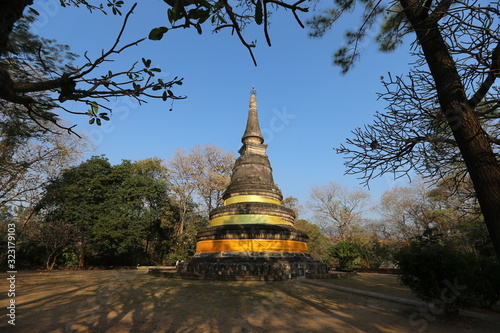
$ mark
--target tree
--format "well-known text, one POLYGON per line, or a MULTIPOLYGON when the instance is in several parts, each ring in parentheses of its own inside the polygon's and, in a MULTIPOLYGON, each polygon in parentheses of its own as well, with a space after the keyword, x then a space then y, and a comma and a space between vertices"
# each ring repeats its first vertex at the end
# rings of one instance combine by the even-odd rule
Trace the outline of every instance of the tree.
MULTIPOLYGON (((91 149, 87 141, 65 133, 61 133, 57 135, 48 132, 36 124, 13 118, 7 119, 0 116, 0 145, 2 149, 0 153, 0 208, 7 205, 16 206, 22 205, 27 206, 33 205, 39 200, 44 185, 50 177, 55 176, 63 170, 72 166, 77 163, 85 152, 91 149), (21 135, 12 132, 24 126, 30 131, 21 135)), ((45 126, 50 129, 55 129, 54 125, 46 122, 45 126)), ((11 111, 3 109, 7 112, 11 111)))
POLYGON ((36 207, 44 219, 45 223, 52 223, 58 221, 62 221, 73 225, 79 230, 79 237, 74 239, 75 245, 78 251, 79 265, 81 267, 85 265, 85 261, 91 251, 93 240, 93 227, 101 216, 109 214, 108 202, 112 188, 113 180, 111 166, 105 157, 93 157, 76 167, 68 170, 52 180, 46 187, 45 194, 36 207))
POLYGON ((226 152, 221 148, 208 144, 201 146, 196 146, 191 149, 191 153, 186 157, 193 167, 191 175, 197 194, 205 204, 207 216, 212 209, 223 205, 222 199, 222 195, 227 186, 229 185, 231 172, 236 158, 232 152, 226 152))
POLYGON ((400 187, 395 187, 383 193, 380 202, 380 211, 382 218, 381 223, 385 228, 385 234, 389 239, 393 238, 409 242, 411 238, 422 233, 425 228, 429 226, 429 222, 425 217, 425 212, 427 208, 424 201, 425 199, 426 188, 421 183, 416 186, 400 187))
POLYGON ((111 173, 105 178, 110 178, 107 186, 109 191, 108 196, 100 209, 104 210, 92 226, 90 233, 92 242, 92 249, 99 254, 103 263, 114 264, 118 262, 140 262, 145 257, 152 238, 157 235, 151 233, 153 225, 162 223, 171 209, 168 194, 168 185, 164 176, 166 172, 159 159, 149 159, 134 163, 125 160, 120 164, 111 167, 111 173))
POLYGON ((308 237, 308 250, 313 259, 322 262, 328 263, 329 261, 328 246, 331 244, 327 237, 322 233, 320 227, 307 221, 308 220, 299 219, 295 221, 294 226, 297 230, 304 232, 308 237))
POLYGON ((46 269, 51 270, 54 268, 59 258, 67 248, 72 246, 75 244, 74 240, 78 238, 78 229, 72 224, 62 221, 54 221, 51 223, 42 223, 39 225, 34 238, 38 244, 44 248, 46 253, 45 254, 44 265, 46 269))
POLYGON ((234 154, 209 144, 201 146, 199 145, 191 149, 189 155, 181 149, 176 151, 169 163, 170 177, 175 192, 180 204, 184 206, 191 200, 193 200, 195 195, 201 200, 205 207, 205 214, 207 217, 212 209, 222 205, 222 195, 230 181, 230 177, 235 158, 234 154))
POLYGON ((328 185, 322 186, 316 186, 311 189, 311 200, 309 204, 318 220, 318 223, 329 236, 333 239, 337 238, 342 241, 350 241, 355 233, 357 228, 361 221, 363 213, 367 211, 370 197, 369 193, 359 189, 351 190, 331 181, 328 185))
MULTIPOLYGON (((38 108, 39 113, 28 114, 15 103, 0 98, 0 175, 1 179, 0 194, 0 205, 31 205, 39 199, 39 192, 48 176, 57 174, 60 170, 73 165, 80 159, 82 154, 89 150, 89 144, 84 138, 80 140, 59 128, 56 124, 45 119, 53 116, 50 107, 38 108)), ((11 76, 21 80, 33 82, 45 75, 50 75, 46 68, 58 68, 64 60, 70 61, 74 60, 75 55, 67 51, 67 47, 33 35, 29 30, 29 26, 34 20, 33 15, 28 15, 18 21, 10 35, 11 39, 8 45, 9 55, 0 58, 0 69, 5 68, 9 70, 11 76), (43 63, 37 62, 36 57, 43 57, 43 63)), ((50 104, 47 93, 37 92, 34 96, 43 104, 50 104)), ((59 123, 63 128, 65 123, 59 123)))
POLYGON ((385 240, 403 241, 407 244, 412 239, 420 235, 428 228, 434 228, 449 240, 465 246, 472 245, 467 240, 467 230, 475 225, 483 223, 482 216, 478 213, 479 209, 476 203, 469 196, 466 184, 462 184, 458 189, 452 180, 445 179, 435 186, 429 187, 421 180, 404 187, 395 187, 387 191, 382 195, 378 209, 382 219, 375 224, 385 240))
POLYGON ((287 196, 289 197, 284 198, 282 202, 282 205, 293 210, 297 218, 301 215, 304 210, 304 208, 300 203, 298 198, 291 196, 287 196))
MULTIPOLYGON (((376 37, 382 51, 390 51, 411 38, 417 58, 416 66, 406 79, 390 77, 385 85, 389 90, 381 96, 389 102, 388 112, 383 115, 377 115, 375 123, 353 132, 355 138, 347 141, 348 147, 342 145, 338 151, 351 157, 347 162, 348 173, 361 173, 367 181, 386 172, 406 173, 410 170, 425 170, 440 176, 440 169, 433 171, 432 166, 463 162, 472 182, 487 226, 498 257, 500 258, 500 165, 498 153, 499 142, 497 126, 500 91, 493 85, 500 72, 500 27, 497 20, 500 13, 500 5, 494 2, 485 7, 477 1, 446 1, 398 0, 387 4, 380 1, 363 1, 362 25, 356 31, 348 31, 346 35, 347 44, 335 53, 335 63, 341 66, 346 73, 360 55, 359 44, 377 24, 381 31, 376 37), (434 164, 426 152, 435 150, 447 151, 445 160, 434 164), (496 125, 492 127, 485 125, 484 118, 490 118, 496 125)), ((354 8, 356 1, 337 1, 333 9, 312 21, 316 35, 321 36, 340 17, 354 8)))
POLYGON ((202 25, 207 21, 211 23, 213 32, 218 32, 223 29, 234 31, 244 47, 248 50, 255 65, 257 64, 256 60, 253 54, 252 49, 256 46, 256 42, 248 42, 243 35, 243 31, 246 26, 253 23, 261 25, 268 45, 271 46, 271 41, 268 29, 270 24, 269 20, 272 11, 281 8, 291 11, 295 19, 300 26, 304 26, 296 12, 307 12, 308 8, 301 5, 307 0, 301 0, 291 3, 286 1, 274 0, 244 1, 237 1, 235 5, 230 4, 228 0, 164 0, 170 7, 167 12, 167 16, 171 27, 159 27, 152 30, 148 37, 153 40, 160 40, 169 30, 182 28, 182 29, 194 27, 200 35, 202 32, 202 25))
POLYGON ((328 249, 330 256, 338 260, 339 268, 342 269, 352 269, 358 264, 364 253, 360 246, 358 244, 350 242, 340 241, 335 244, 330 246, 328 249))
POLYGON ((187 221, 187 217, 189 210, 193 208, 194 205, 193 196, 195 189, 191 176, 192 172, 192 167, 184 157, 183 153, 179 150, 174 153, 173 159, 168 163, 169 176, 168 179, 170 184, 171 194, 172 197, 175 201, 179 208, 179 223, 177 226, 176 234, 179 236, 183 234, 187 221))
POLYGON ((61 222, 63 226, 70 225, 78 230, 78 236, 73 238, 72 246, 76 248, 80 266, 86 265, 86 260, 90 259, 93 264, 126 264, 141 263, 146 257, 169 241, 170 224, 175 212, 168 196, 168 185, 165 178, 166 171, 159 159, 150 159, 137 162, 123 161, 120 165, 113 166, 103 157, 94 157, 76 167, 69 169, 54 179, 47 185, 45 194, 37 207, 43 220, 39 223, 48 225, 50 231, 61 222))
MULTIPOLYGON (((99 67, 105 62, 113 60, 127 49, 143 42, 145 38, 126 44, 121 42, 128 21, 136 5, 132 6, 125 15, 122 26, 117 35, 115 42, 94 59, 86 53, 84 61, 74 66, 75 55, 68 52, 68 47, 59 45, 53 41, 45 39, 33 34, 29 30, 29 23, 33 22, 38 14, 31 6, 34 0, 7 0, 0 3, 0 101, 12 104, 23 117, 30 119, 42 126, 48 121, 71 132, 73 126, 65 126, 60 124, 58 115, 51 110, 57 109, 70 113, 90 116, 89 122, 100 125, 102 120, 108 120, 111 109, 108 105, 111 98, 129 96, 141 103, 146 102, 146 98, 157 98, 165 101, 183 98, 175 95, 171 90, 174 86, 182 84, 182 80, 176 77, 168 82, 154 76, 162 69, 152 67, 150 59, 142 58, 132 64, 127 68, 117 72, 109 71, 102 72, 99 67), (68 101, 75 101, 88 106, 88 111, 76 111, 66 107, 68 101)), ((89 10, 106 14, 104 3, 90 3, 85 0, 61 0, 61 6, 82 6, 89 10)), ((107 6, 114 15, 121 15, 121 8, 125 1, 107 1, 107 6)))

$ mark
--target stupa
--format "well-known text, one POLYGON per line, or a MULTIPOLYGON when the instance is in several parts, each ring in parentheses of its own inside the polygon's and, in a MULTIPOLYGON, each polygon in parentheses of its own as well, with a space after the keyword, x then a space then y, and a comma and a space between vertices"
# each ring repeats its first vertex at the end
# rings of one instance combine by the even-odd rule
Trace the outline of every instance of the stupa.
POLYGON ((258 118, 256 94, 253 88, 250 98, 247 123, 242 139, 243 144, 239 151, 240 157, 235 161, 230 182, 223 195, 224 205, 210 211, 210 226, 197 234, 196 253, 189 262, 178 265, 178 273, 186 277, 196 278, 230 280, 282 280, 304 276, 316 276, 328 274, 327 265, 313 260, 308 251, 308 236, 294 228, 295 214, 293 210, 282 206, 283 195, 274 181, 273 176, 258 118))

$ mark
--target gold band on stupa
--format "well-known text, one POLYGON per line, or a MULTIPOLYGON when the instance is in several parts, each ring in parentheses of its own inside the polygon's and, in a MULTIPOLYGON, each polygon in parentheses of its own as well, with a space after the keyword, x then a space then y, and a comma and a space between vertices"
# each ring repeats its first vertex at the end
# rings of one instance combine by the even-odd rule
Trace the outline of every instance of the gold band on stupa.
POLYGON ((200 241, 197 243, 196 250, 197 253, 202 252, 291 252, 308 253, 308 248, 307 243, 299 241, 287 240, 256 239, 255 239, 226 239, 222 240, 212 240, 200 241))
POLYGON ((270 203, 278 205, 281 205, 281 201, 258 195, 239 195, 237 196, 231 197, 225 200, 224 201, 224 206, 236 203, 245 202, 261 202, 270 203))
POLYGON ((275 225, 279 224, 294 225, 291 223, 286 221, 281 218, 274 216, 269 215, 253 214, 237 214, 233 215, 229 215, 213 218, 210 222, 210 226, 230 225, 239 224, 271 224, 275 225))

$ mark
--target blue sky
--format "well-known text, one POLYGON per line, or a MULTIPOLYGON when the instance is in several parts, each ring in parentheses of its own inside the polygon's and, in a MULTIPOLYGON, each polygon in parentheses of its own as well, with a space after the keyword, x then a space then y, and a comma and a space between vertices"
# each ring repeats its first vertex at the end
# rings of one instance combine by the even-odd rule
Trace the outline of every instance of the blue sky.
MULTIPOLYGON (((125 68, 142 57, 151 59, 153 65, 162 68, 161 78, 170 79, 176 76, 184 78, 184 85, 173 91, 180 95, 186 95, 187 99, 175 102, 170 112, 171 102, 152 101, 141 106, 129 99, 114 101, 116 109, 109 122, 100 127, 87 125, 86 117, 64 117, 69 121, 78 124, 78 129, 87 131, 96 142, 98 154, 105 154, 112 163, 120 163, 122 159, 138 160, 150 157, 170 158, 175 150, 182 147, 187 150, 195 146, 209 143, 234 152, 239 149, 245 125, 251 88, 255 85, 261 127, 265 136, 275 180, 285 196, 296 196, 303 204, 308 200, 311 187, 333 181, 352 188, 361 182, 355 176, 344 176, 343 156, 336 154, 334 149, 351 136, 350 131, 372 121, 375 111, 382 111, 386 103, 377 100, 376 92, 383 89, 380 80, 380 75, 407 73, 411 61, 407 47, 390 54, 379 53, 372 39, 364 43, 362 57, 353 70, 346 75, 340 75, 340 69, 332 65, 332 54, 342 43, 343 32, 358 23, 358 16, 346 16, 331 32, 321 39, 308 38, 308 30, 299 28, 290 12, 282 10, 271 18, 272 24, 270 30, 273 46, 268 48, 261 30, 251 27, 244 31, 248 40, 257 40, 257 47, 254 51, 259 66, 254 66, 248 52, 228 30, 213 34, 205 26, 203 35, 199 36, 194 29, 169 31, 161 41, 148 41, 117 57, 114 63, 105 64, 114 68, 125 68)), ((95 57, 113 43, 123 17, 105 16, 99 13, 88 14, 85 9, 61 8, 58 0, 36 1, 34 6, 40 14, 40 20, 33 29, 40 34, 71 46, 72 51, 79 54, 89 51, 89 57, 95 57)), ((168 6, 161 0, 141 1, 130 21, 122 43, 128 43, 147 35, 153 27, 168 26, 166 14, 168 6)), ((370 190, 376 202, 382 193, 395 185, 406 185, 406 180, 393 181, 391 174, 372 181, 370 190)), ((311 14, 301 15, 304 22, 311 14)))

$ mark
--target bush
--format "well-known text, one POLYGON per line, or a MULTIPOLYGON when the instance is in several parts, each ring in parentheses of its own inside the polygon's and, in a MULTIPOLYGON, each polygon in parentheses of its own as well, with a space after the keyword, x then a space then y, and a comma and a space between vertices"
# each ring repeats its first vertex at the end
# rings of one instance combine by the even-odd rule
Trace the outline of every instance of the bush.
POLYGON ((495 256, 491 257, 480 257, 473 274, 475 279, 472 289, 474 300, 479 305, 483 307, 490 308, 500 299, 500 265, 497 261, 495 256))
POLYGON ((434 234, 434 229, 427 229, 422 236, 416 237, 408 246, 404 247, 395 255, 395 259, 401 271, 399 278, 400 283, 410 288, 419 298, 430 303, 435 314, 455 314, 461 308, 481 303, 489 307, 498 300, 500 295, 499 283, 500 265, 492 258, 479 258, 471 253, 465 253, 445 242, 443 236, 434 234))
POLYGON ((372 268, 379 268, 384 262, 389 261, 393 261, 393 256, 396 251, 395 249, 397 245, 393 243, 387 243, 380 240, 375 239, 364 245, 362 249, 364 254, 364 256, 361 263, 361 267, 372 268))
POLYGON ((359 245, 355 243, 341 241, 331 246, 328 249, 330 256, 337 259, 339 263, 339 268, 348 270, 353 269, 363 256, 363 251, 359 245))

